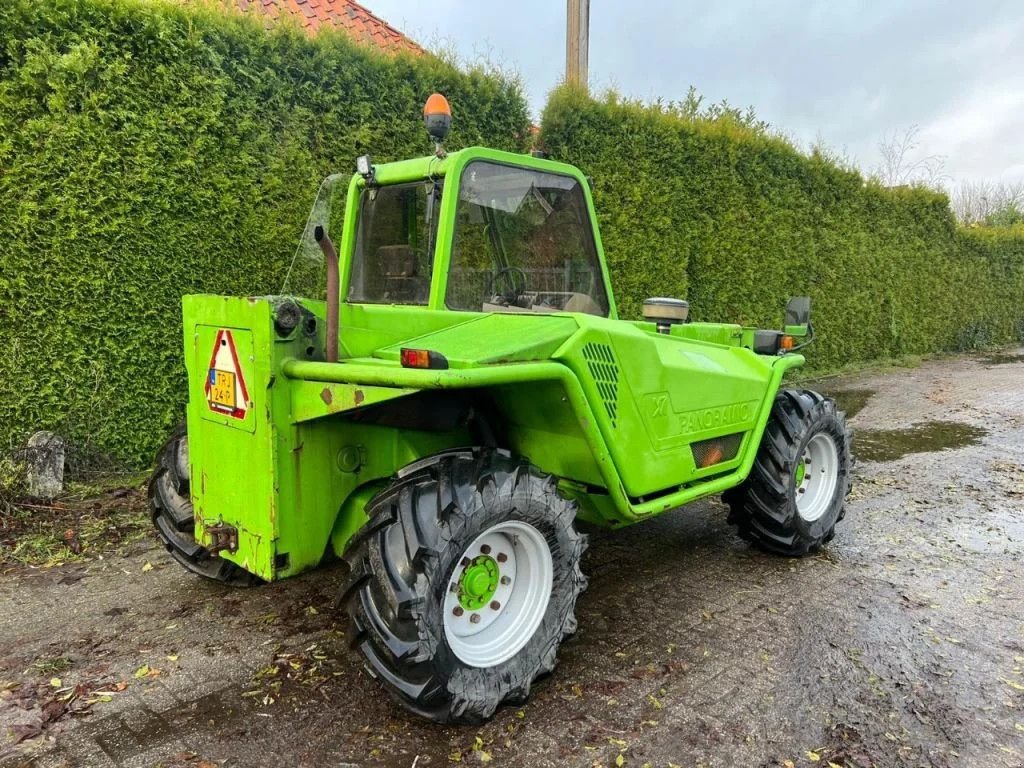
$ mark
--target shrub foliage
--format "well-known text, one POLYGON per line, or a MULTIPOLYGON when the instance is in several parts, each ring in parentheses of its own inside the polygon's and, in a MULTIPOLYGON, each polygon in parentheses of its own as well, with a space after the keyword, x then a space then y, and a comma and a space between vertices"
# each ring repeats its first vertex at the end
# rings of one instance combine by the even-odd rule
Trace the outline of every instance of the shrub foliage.
MULTIPOLYGON (((319 181, 330 172, 348 171, 355 156, 368 151, 379 161, 423 154, 427 147, 420 120, 421 104, 433 89, 445 92, 458 116, 449 144, 522 149, 529 133, 526 104, 517 81, 493 72, 461 70, 433 57, 386 57, 327 31, 314 40, 286 25, 269 32, 256 20, 161 0, 6 0, 0 4, 0 322, 7 346, 0 359, 0 446, 17 444, 33 429, 55 429, 80 446, 143 465, 181 413, 185 392, 179 298, 185 293, 264 294, 279 290, 319 181)), ((958 229, 944 196, 922 189, 885 189, 817 154, 803 155, 744 114, 725 109, 709 120, 696 110, 594 99, 560 88, 545 109, 541 139, 555 158, 574 163, 595 176, 597 205, 620 308, 625 316, 638 316, 643 297, 666 294, 690 298, 693 316, 777 326, 789 295, 812 295, 819 341, 809 354, 818 369, 900 354, 962 349, 1022 339, 1024 325, 1024 228, 958 229)))
POLYGON ((351 169, 354 156, 368 151, 379 161, 423 154, 430 148, 421 121, 422 103, 433 89, 445 92, 458 116, 449 144, 521 148, 530 125, 519 83, 493 72, 460 70, 433 57, 386 57, 329 32, 308 40, 298 29, 283 27, 268 33, 257 20, 171 2, 128 0, 4 0, 0 5, 0 313, 6 349, 0 357, 0 445, 20 442, 28 431, 49 427, 130 463, 145 463, 182 411, 185 393, 179 297, 196 291, 250 296, 278 291, 322 176, 351 169))
POLYGON ((621 313, 637 318, 643 297, 665 294, 689 298, 694 319, 734 321, 778 328, 788 296, 811 295, 817 343, 808 350, 809 364, 820 370, 883 357, 963 349, 1022 340, 1024 317, 1024 227, 996 230, 958 229, 945 195, 921 188, 885 188, 815 152, 808 156, 749 121, 726 113, 715 120, 700 119, 676 109, 622 102, 611 95, 599 101, 564 87, 553 93, 544 113, 541 140, 553 158, 575 164, 594 177, 596 205, 621 313))

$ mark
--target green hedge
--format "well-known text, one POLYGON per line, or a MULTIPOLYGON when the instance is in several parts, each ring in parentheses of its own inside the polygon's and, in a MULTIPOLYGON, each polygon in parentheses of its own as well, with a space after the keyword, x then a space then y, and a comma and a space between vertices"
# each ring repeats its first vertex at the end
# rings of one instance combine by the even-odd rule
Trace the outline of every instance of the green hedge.
POLYGON ((129 463, 148 463, 155 448, 181 414, 185 387, 181 357, 180 296, 191 291, 249 295, 278 291, 320 179, 330 172, 350 170, 354 156, 367 151, 380 160, 423 154, 430 148, 421 121, 422 102, 435 89, 446 93, 457 116, 449 145, 483 144, 519 150, 528 136, 528 112, 518 82, 486 71, 464 72, 432 57, 389 58, 328 32, 311 41, 294 27, 267 32, 258 20, 165 2, 130 0, 4 0, 0 5, 0 317, 5 349, 0 361, 0 449, 19 443, 32 429, 51 428, 129 463))
MULTIPOLYGON (((0 4, 0 324, 6 348, 0 358, 0 449, 20 443, 33 429, 55 428, 80 445, 142 465, 181 413, 184 392, 179 305, 181 294, 203 291, 241 295, 278 291, 320 177, 351 167, 352 158, 366 150, 380 160, 423 154, 427 147, 420 120, 421 104, 433 89, 446 92, 458 117, 449 144, 521 149, 529 134, 527 109, 518 82, 486 71, 464 72, 432 57, 385 57, 329 32, 309 41, 297 28, 265 30, 259 21, 158 0, 6 0, 0 4)), ((818 369, 898 354, 960 349, 1017 340, 1024 334, 1024 230, 959 230, 943 196, 917 189, 885 190, 819 156, 809 156, 734 119, 694 120, 661 108, 603 101, 564 88, 553 95, 544 114, 542 140, 555 157, 575 163, 596 177, 596 197, 617 296, 624 315, 637 316, 644 296, 665 294, 689 297, 695 316, 776 325, 788 295, 812 295, 819 340, 810 357, 818 369)))
POLYGON ((786 142, 733 119, 695 120, 663 107, 621 102, 611 95, 600 102, 565 87, 553 93, 543 116, 541 142, 554 158, 576 164, 595 179, 596 204, 621 313, 637 318, 644 297, 665 294, 689 298, 694 319, 729 320, 778 328, 789 295, 811 295, 818 341, 808 352, 810 365, 820 371, 849 363, 908 354, 958 350, 1024 339, 1024 227, 1008 230, 960 230, 944 195, 918 188, 884 188, 818 154, 803 155, 786 142))

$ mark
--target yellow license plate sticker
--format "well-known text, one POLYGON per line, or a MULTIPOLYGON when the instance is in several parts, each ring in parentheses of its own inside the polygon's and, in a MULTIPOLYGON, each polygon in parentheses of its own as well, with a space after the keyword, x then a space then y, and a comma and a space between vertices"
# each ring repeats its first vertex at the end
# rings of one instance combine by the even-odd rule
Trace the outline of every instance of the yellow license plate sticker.
POLYGON ((235 372, 210 369, 210 378, 209 401, 215 407, 231 410, 236 409, 236 379, 235 372))

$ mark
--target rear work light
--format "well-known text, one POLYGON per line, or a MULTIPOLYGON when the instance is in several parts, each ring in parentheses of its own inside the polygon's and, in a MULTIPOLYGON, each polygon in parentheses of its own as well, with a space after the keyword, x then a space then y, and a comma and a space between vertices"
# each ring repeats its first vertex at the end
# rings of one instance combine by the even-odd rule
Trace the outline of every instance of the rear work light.
POLYGON ((449 365, 445 356, 435 351, 429 350, 405 348, 401 348, 400 353, 401 366, 405 368, 434 369, 448 369, 449 365))

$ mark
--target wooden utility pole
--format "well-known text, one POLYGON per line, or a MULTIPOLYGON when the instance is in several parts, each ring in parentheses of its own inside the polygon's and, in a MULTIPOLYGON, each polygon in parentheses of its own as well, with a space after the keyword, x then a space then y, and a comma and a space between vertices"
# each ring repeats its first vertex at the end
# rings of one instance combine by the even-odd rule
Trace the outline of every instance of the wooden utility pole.
POLYGON ((588 86, 589 13, 590 0, 567 0, 566 72, 565 77, 567 83, 584 87, 588 86))

